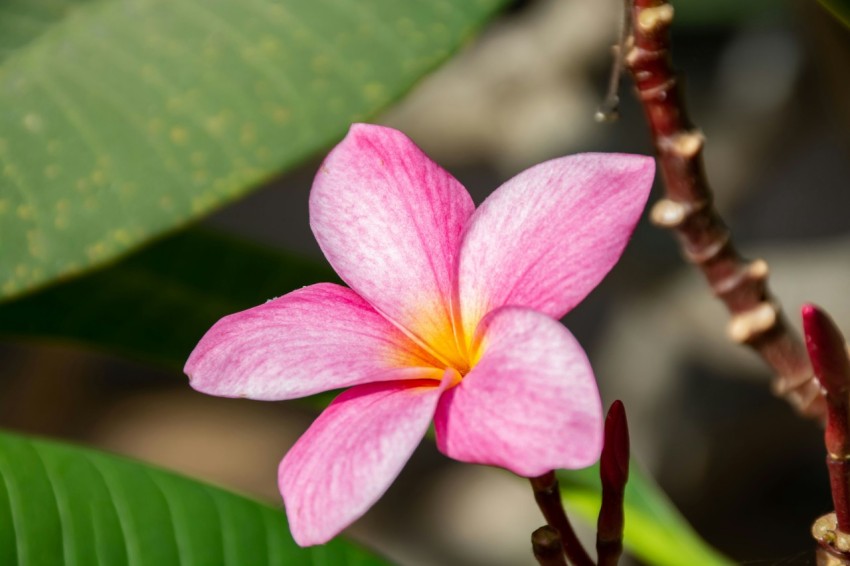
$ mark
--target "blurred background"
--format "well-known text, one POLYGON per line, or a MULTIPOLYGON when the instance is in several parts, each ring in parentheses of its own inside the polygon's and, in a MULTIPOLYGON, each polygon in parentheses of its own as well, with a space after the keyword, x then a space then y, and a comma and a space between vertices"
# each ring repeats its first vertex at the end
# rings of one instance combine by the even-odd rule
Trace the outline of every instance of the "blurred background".
MULTIPOLYGON (((636 461, 652 475, 705 539, 737 562, 749 564, 813 564, 810 522, 831 508, 820 427, 799 417, 768 391, 769 376, 755 356, 725 340, 726 315, 695 271, 682 262, 672 236, 642 222, 619 265, 596 291, 564 320, 591 356, 606 406, 619 397, 627 406, 636 461)), ((706 168, 721 210, 745 256, 769 261, 773 288, 796 326, 800 304, 812 300, 829 310, 846 334, 850 328, 850 33, 814 1, 677 1, 673 61, 687 75, 686 92, 692 116, 706 136, 706 168)), ((403 130, 481 200, 512 175, 537 162, 564 154, 588 151, 651 152, 646 124, 625 80, 620 121, 600 126, 592 118, 603 97, 622 10, 618 0, 530 0, 512 3, 483 33, 376 120, 403 130)), ((64 342, 8 338, 0 344, 0 427, 84 443, 184 472, 279 504, 275 475, 280 458, 316 415, 303 404, 218 399, 194 393, 178 370, 64 342)), ((527 483, 499 470, 458 464, 442 457, 431 443, 424 443, 387 495, 350 532, 405 565, 532 565, 527 536, 542 523, 527 483)), ((202 226, 308 258, 322 259, 308 225, 307 198, 319 156, 203 220, 202 226)), ((256 286, 250 272, 234 271, 232 285, 256 286)), ((117 315, 113 325, 145 324, 117 315)), ((162 328, 145 329, 153 341, 162 328)), ((170 292, 152 284, 150 293, 170 292)))

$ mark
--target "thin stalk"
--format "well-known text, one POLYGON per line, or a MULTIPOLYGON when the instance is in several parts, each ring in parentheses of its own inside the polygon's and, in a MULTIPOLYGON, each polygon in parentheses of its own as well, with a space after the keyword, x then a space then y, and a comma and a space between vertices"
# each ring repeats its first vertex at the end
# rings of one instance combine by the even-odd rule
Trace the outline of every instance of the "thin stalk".
POLYGON ((539 477, 529 478, 534 494, 535 499, 548 524, 558 532, 566 555, 570 563, 575 566, 593 566, 594 563, 581 544, 574 531, 564 509, 561 499, 559 485, 553 470, 539 477))

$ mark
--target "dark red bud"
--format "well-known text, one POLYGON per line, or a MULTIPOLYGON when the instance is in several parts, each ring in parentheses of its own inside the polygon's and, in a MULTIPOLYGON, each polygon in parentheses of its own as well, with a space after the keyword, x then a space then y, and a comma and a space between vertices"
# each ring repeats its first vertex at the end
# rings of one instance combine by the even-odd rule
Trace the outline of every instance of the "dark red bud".
POLYGON ((843 404, 847 402, 848 391, 850 391, 850 362, 844 338, 830 316, 817 306, 811 304, 807 304, 802 307, 803 326, 806 344, 814 372, 829 397, 833 397, 833 401, 843 404))
POLYGON ((604 437, 604 444, 600 463, 602 484, 621 491, 624 487, 628 478, 629 454, 630 450, 628 426, 624 405, 621 401, 617 400, 612 403, 605 420, 604 437))

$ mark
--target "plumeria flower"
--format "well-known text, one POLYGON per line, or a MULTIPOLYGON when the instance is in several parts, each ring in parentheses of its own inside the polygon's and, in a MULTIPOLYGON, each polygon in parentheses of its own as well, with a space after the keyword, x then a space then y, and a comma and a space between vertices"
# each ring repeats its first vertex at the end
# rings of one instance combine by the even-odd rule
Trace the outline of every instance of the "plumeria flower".
POLYGON ((212 395, 281 401, 346 387, 284 457, 279 469, 279 484, 295 542, 303 546, 325 543, 362 515, 385 493, 434 421, 438 450, 455 460, 502 467, 528 478, 559 468, 582 468, 599 459, 602 440, 602 406, 593 374, 584 351, 558 319, 580 302, 617 262, 645 205, 655 169, 652 158, 618 154, 583 154, 551 160, 524 171, 497 189, 476 209, 465 187, 430 159, 400 131, 358 123, 324 161, 315 179, 310 196, 310 225, 325 256, 348 287, 327 283, 312 285, 216 322, 193 351, 185 368, 195 389, 212 395))

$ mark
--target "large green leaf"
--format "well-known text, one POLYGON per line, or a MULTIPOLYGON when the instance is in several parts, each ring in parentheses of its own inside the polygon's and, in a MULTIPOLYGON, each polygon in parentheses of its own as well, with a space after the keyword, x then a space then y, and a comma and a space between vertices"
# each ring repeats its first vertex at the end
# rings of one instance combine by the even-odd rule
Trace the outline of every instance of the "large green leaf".
POLYGON ((850 27, 850 0, 819 0, 822 5, 832 14, 847 27, 850 27))
POLYGON ((182 366, 194 346, 206 330, 222 316, 251 307, 300 287, 322 281, 336 281, 336 275, 324 264, 238 240, 206 230, 196 229, 183 232, 155 244, 110 267, 16 300, 0 305, 0 334, 73 341, 178 368, 182 366))
POLYGON ((285 515, 281 510, 181 476, 124 459, 85 449, 0 432, 0 564, 28 566, 52 565, 81 566, 92 565, 183 566, 288 564, 377 566, 387 563, 340 539, 323 546, 306 549, 299 548, 290 537, 285 515))
MULTIPOLYGON (((705 543, 696 533, 651 478, 646 476, 632 463, 625 496, 625 525, 624 542, 629 551, 646 563, 656 566, 729 566, 733 563, 705 543)), ((562 497, 570 509, 576 511, 582 520, 595 527, 600 505, 601 490, 599 476, 599 465, 582 470, 559 472, 559 479, 562 486, 562 497)))
POLYGON ((357 0, 1 0, 0 5, 0 297, 17 294, 115 257, 138 243, 215 208, 341 137, 350 122, 365 119, 398 97, 461 44, 505 0, 357 0))

